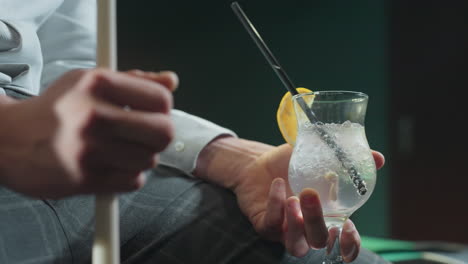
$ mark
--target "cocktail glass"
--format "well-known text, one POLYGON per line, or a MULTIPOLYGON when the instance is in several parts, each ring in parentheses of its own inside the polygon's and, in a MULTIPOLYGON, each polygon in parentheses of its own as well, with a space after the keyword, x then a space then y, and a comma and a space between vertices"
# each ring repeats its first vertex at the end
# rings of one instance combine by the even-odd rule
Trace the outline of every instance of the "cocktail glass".
POLYGON ((376 179, 376 166, 366 137, 364 123, 368 100, 368 96, 362 92, 342 91, 321 91, 318 92, 294 95, 293 100, 297 119, 298 131, 296 141, 289 166, 289 182, 294 194, 298 195, 305 188, 313 188, 318 192, 320 199, 326 224, 329 231, 329 238, 323 263, 330 264, 343 263, 339 242, 342 228, 345 221, 368 200, 374 188, 376 179), (312 123, 304 111, 304 101, 316 116, 317 122, 312 123))

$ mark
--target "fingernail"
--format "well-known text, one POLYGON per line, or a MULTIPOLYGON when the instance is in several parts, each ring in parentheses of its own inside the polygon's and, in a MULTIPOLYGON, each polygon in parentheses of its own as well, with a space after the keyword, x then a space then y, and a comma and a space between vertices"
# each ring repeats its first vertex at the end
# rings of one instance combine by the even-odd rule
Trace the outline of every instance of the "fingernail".
POLYGON ((298 201, 298 199, 294 197, 294 198, 288 200, 288 207, 292 209, 292 210, 296 212, 300 211, 299 199, 298 201))
POLYGON ((275 181, 274 179, 273 186, 274 190, 276 191, 280 191, 282 189, 283 185, 283 184, 282 180, 278 179, 276 179, 275 181))
POLYGON ((179 85, 179 80, 178 76, 175 72, 171 71, 161 71, 160 73, 161 75, 165 75, 171 78, 174 83, 175 88, 174 89, 179 85))
POLYGON ((348 221, 348 222, 345 229, 342 231, 349 233, 353 233, 356 229, 354 223, 352 221, 348 221))
POLYGON ((319 200, 317 195, 310 194, 306 194, 301 197, 301 200, 305 206, 310 207, 314 207, 318 205, 319 204, 319 200))
POLYGON ((144 76, 145 74, 145 72, 141 70, 131 70, 130 72, 135 75, 140 76, 144 76))

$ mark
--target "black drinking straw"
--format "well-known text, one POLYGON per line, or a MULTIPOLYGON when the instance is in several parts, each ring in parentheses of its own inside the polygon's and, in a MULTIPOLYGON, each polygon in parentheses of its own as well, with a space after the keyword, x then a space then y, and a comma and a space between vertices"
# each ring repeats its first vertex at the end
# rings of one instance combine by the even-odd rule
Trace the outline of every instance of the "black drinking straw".
MULTIPOLYGON (((286 88, 293 96, 299 94, 294 84, 266 44, 237 1, 231 4, 232 9, 239 19, 266 59, 286 88)), ((297 101, 311 123, 314 125, 322 139, 326 142, 327 145, 335 151, 336 156, 340 161, 349 174, 351 179, 359 194, 363 195, 367 193, 367 189, 365 181, 362 180, 361 176, 343 150, 323 128, 317 125, 318 120, 316 116, 301 96, 297 100, 297 101)))

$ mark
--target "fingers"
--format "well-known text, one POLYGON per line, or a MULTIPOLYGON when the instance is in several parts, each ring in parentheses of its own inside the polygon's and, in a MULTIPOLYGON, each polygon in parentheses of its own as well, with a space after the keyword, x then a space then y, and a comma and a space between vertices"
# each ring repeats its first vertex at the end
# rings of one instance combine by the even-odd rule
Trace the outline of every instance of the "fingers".
POLYGON ((129 74, 137 77, 144 78, 150 81, 157 82, 163 85, 169 89, 169 91, 174 92, 177 88, 179 84, 179 80, 177 75, 174 72, 170 71, 163 71, 158 73, 152 72, 147 72, 139 70, 132 70, 127 72, 129 74))
POLYGON ((143 173, 137 173, 125 172, 118 170, 113 171, 106 169, 98 169, 96 168, 93 172, 93 174, 88 175, 83 183, 83 188, 85 193, 106 193, 127 192, 134 191, 139 189, 143 186, 145 181, 145 177, 143 173))
POLYGON ((325 247, 328 239, 328 231, 326 226, 324 220, 318 193, 314 189, 307 188, 302 191, 299 199, 293 196, 287 199, 286 204, 286 211, 287 229, 285 232, 285 241, 284 241, 286 248, 291 255, 298 257, 302 257, 307 254, 307 253, 310 248, 319 249, 325 247))
POLYGON ((143 78, 136 77, 133 75, 100 69, 87 72, 83 80, 79 83, 78 88, 85 92, 102 100, 118 106, 128 106, 133 109, 146 111, 168 113, 172 106, 172 96, 167 87, 160 83, 143 78))
POLYGON ((164 114, 143 112, 139 111, 127 111, 109 104, 99 104, 94 107, 86 118, 82 127, 82 133, 87 139, 98 138, 93 140, 110 138, 111 139, 128 141, 132 143, 144 145, 156 152, 162 151, 171 141, 174 135, 174 128, 169 116, 164 114))
POLYGON ((316 249, 323 248, 326 244, 328 236, 328 231, 324 221, 322 210, 318 193, 314 189, 307 188, 302 191, 300 195, 300 200, 301 208, 304 219, 304 226, 306 237, 308 242, 311 247, 316 249))
POLYGON ((265 217, 265 232, 267 236, 272 237, 278 237, 281 233, 283 228, 284 218, 284 206, 286 198, 286 191, 285 184, 284 180, 280 178, 276 178, 272 183, 270 189, 265 217))
MULTIPOLYGON (((304 189, 300 195, 300 200, 295 197, 288 198, 286 202, 287 228, 285 236, 285 244, 286 248, 291 255, 298 257, 304 256, 308 251, 310 247, 317 249, 327 246, 327 242, 332 243, 334 241, 328 241, 328 231, 324 221, 323 215, 318 194, 314 189, 304 189)), ((351 262, 355 260, 359 254, 360 244, 360 237, 353 223, 349 219, 344 224, 340 242, 341 249, 341 253, 344 258, 345 262, 351 262)), ((330 232, 337 231, 332 229, 330 232)))
POLYGON ((286 204, 287 226, 287 230, 285 236, 285 246, 288 252, 292 255, 298 257, 302 257, 306 255, 310 248, 304 235, 304 220, 302 216, 301 211, 300 204, 298 198, 293 196, 287 199, 286 204))
POLYGON ((81 154, 80 159, 83 167, 92 169, 98 167, 106 168, 109 170, 120 170, 137 173, 141 171, 155 166, 157 161, 155 157, 154 151, 150 148, 142 144, 135 144, 125 141, 117 141, 106 139, 99 140, 101 141, 91 143, 86 145, 81 154))
POLYGON ((174 135, 174 129, 169 114, 172 104, 172 95, 170 90, 175 88, 178 81, 175 73, 147 74, 140 76, 136 73, 122 73, 101 69, 74 73, 57 84, 61 87, 76 87, 62 96, 56 96, 57 100, 53 107, 58 125, 56 137, 53 142, 54 148, 65 169, 71 176, 71 182, 81 192, 127 191, 139 188, 143 182, 138 176, 140 172, 155 165, 154 157, 170 143, 174 135), (126 110, 123 106, 129 106, 131 111, 126 110))
POLYGON ((359 234, 351 220, 347 220, 344 225, 342 231, 340 243, 341 249, 341 253, 343 257, 345 262, 351 262, 355 260, 358 256, 361 242, 359 234))
POLYGON ((385 163, 385 158, 382 153, 381 153, 377 151, 372 151, 372 154, 376 164, 377 169, 381 169, 384 165, 385 163))
POLYGON ((168 116, 163 114, 134 111, 125 111, 114 106, 102 103, 96 106, 90 117, 86 118, 80 132, 82 140, 78 143, 77 165, 70 166, 85 179, 83 189, 98 192, 110 190, 121 192, 135 190, 141 186, 141 181, 133 179, 142 171, 156 165, 155 155, 164 149, 171 142, 173 135, 172 124, 168 116))

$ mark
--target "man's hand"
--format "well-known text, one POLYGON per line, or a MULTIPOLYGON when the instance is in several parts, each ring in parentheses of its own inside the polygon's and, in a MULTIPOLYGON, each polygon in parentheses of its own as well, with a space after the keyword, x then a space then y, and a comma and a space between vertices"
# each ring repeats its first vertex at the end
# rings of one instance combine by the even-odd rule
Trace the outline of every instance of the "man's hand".
MULTIPOLYGON (((298 198, 293 195, 288 183, 288 169, 292 148, 286 144, 278 147, 274 147, 256 142, 227 137, 213 141, 205 148, 200 155, 195 175, 231 189, 235 192, 240 208, 249 219, 257 232, 267 239, 282 242, 290 254, 299 257, 304 256, 310 248, 325 248, 328 236, 328 232, 324 222, 321 206, 317 192, 311 189, 304 190, 298 198), (224 176, 216 176, 217 173, 224 176)), ((344 225, 341 240, 342 254, 347 262, 353 261, 359 253, 360 237, 352 222, 348 220, 344 225)), ((383 167, 384 157, 378 152, 373 152, 377 167, 383 167)))
POLYGON ((70 72, 51 85, 43 95, 24 101, 0 100, 0 183, 16 191, 32 196, 43 198, 57 198, 75 194, 118 192, 130 191, 140 188, 143 184, 142 171, 156 165, 158 153, 165 149, 173 137, 173 129, 169 114, 172 104, 172 91, 176 88, 178 80, 176 74, 168 72, 159 74, 134 71, 122 73, 99 69, 95 70, 81 70, 70 72))

